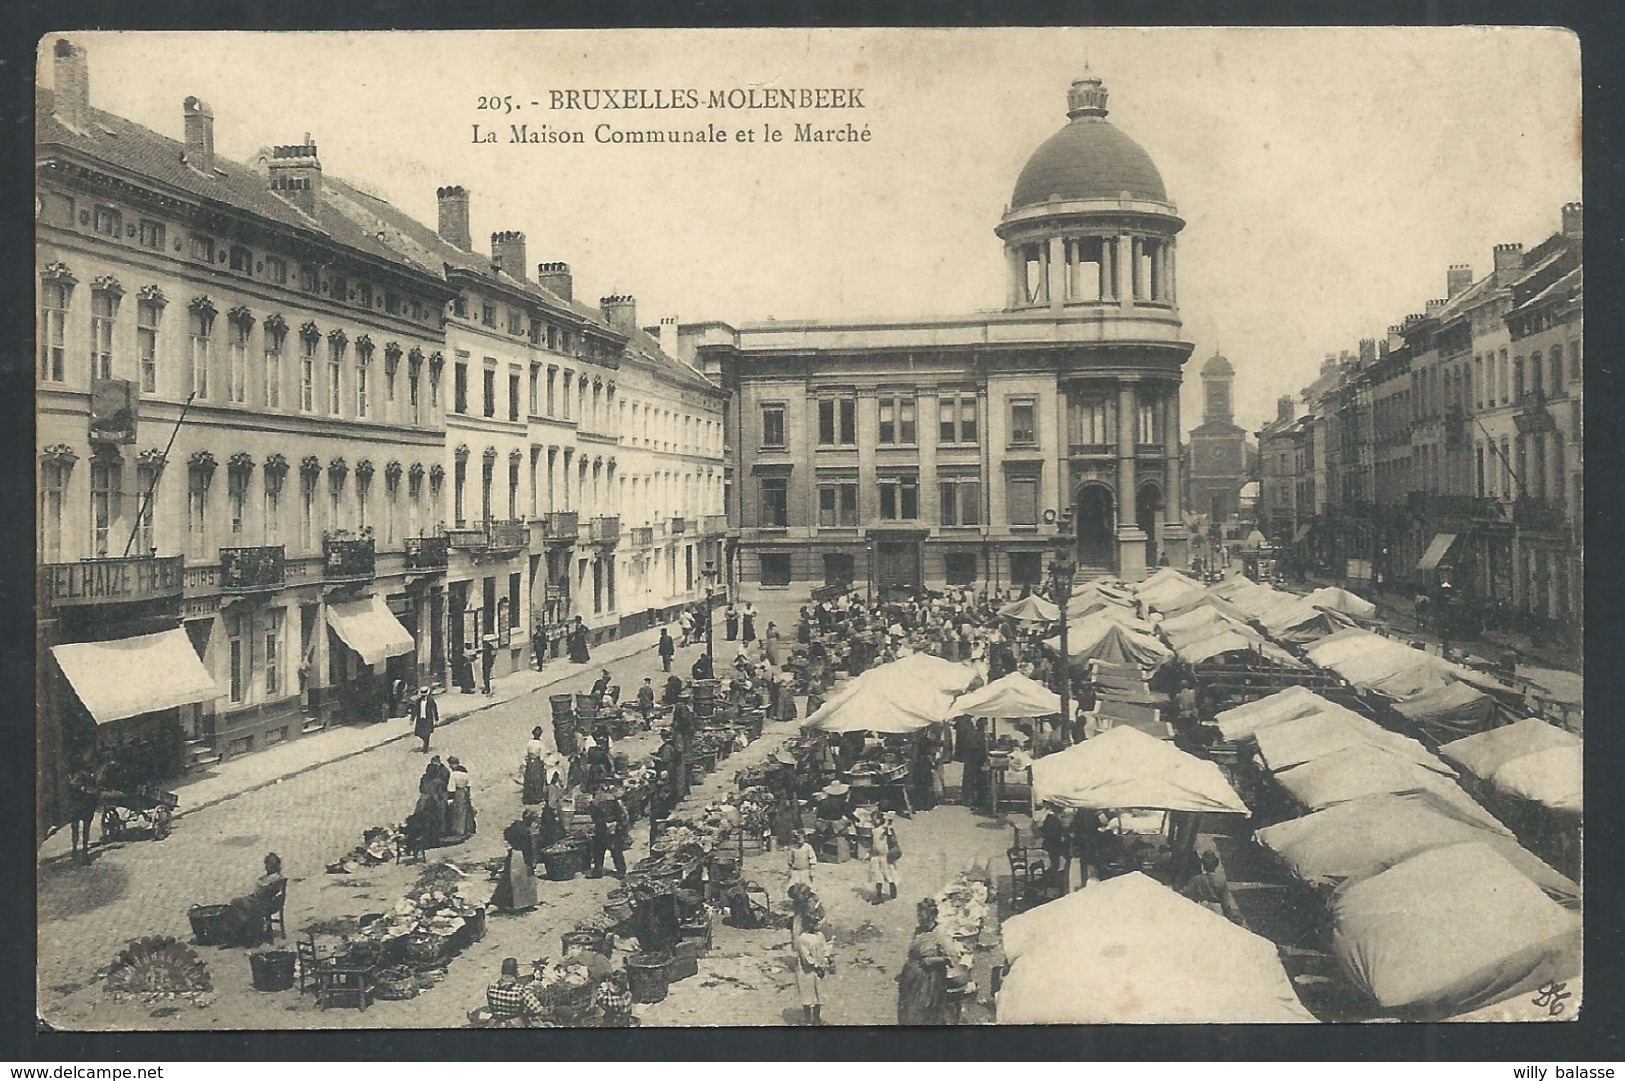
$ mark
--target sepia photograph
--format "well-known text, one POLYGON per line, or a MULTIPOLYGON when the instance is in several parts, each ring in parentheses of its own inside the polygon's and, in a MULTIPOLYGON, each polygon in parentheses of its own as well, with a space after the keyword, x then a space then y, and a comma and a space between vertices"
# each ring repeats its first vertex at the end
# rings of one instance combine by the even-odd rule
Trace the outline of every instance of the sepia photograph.
POLYGON ((35 80, 36 1009, 40 1028, 62 1032, 1572 1021, 1582 1012, 1584 352, 1580 38, 1556 26, 403 31, 58 31, 38 41, 35 80))

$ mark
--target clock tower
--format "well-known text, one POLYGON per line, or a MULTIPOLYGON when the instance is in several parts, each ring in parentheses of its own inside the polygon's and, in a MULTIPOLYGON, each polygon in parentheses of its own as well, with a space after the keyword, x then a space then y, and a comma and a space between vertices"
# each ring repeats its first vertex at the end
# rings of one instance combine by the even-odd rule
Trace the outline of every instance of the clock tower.
POLYGON ((1232 389, 1235 376, 1234 367, 1227 358, 1215 352, 1199 371, 1203 389, 1203 423, 1190 433, 1189 464, 1186 474, 1189 490, 1188 505, 1192 513, 1207 516, 1210 524, 1223 522, 1238 513, 1240 490, 1246 482, 1246 431, 1234 423, 1232 389))

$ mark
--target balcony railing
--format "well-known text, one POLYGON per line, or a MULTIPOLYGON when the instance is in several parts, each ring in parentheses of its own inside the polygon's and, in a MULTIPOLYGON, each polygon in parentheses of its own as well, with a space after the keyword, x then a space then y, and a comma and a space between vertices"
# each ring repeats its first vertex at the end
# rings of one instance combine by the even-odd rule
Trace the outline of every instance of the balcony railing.
POLYGON ((224 593, 247 593, 280 589, 286 582, 286 568, 283 545, 270 546, 226 547, 220 548, 220 590, 224 593))
POLYGON ((445 535, 426 536, 405 538, 405 565, 407 570, 441 570, 447 568, 450 544, 449 537, 445 535))
POLYGON ((678 516, 673 516, 670 520, 670 531, 672 535, 677 535, 685 533, 687 528, 687 521, 686 517, 678 516))
POLYGON ((1514 504, 1514 522, 1527 529, 1553 532, 1566 531, 1569 527, 1568 510, 1565 502, 1528 498, 1518 498, 1514 504))
POLYGON ((629 531, 630 535, 630 542, 633 547, 644 548, 652 547, 654 539, 654 530, 652 526, 644 526, 642 527, 631 527, 629 531))
POLYGON ((374 578, 376 572, 376 555, 374 539, 370 536, 362 537, 324 535, 323 545, 324 565, 324 578, 329 581, 362 580, 374 578))
POLYGON ((514 550, 526 547, 530 541, 526 523, 521 518, 508 520, 491 520, 486 523, 487 543, 488 548, 494 550, 514 550))
POLYGON ((590 539, 595 542, 613 542, 618 540, 620 532, 620 520, 618 516, 599 516, 590 520, 590 539))
POLYGON ((487 534, 483 526, 464 526, 447 529, 447 536, 450 549, 459 551, 474 550, 484 550, 487 546, 487 534))
POLYGON ((552 511, 546 514, 542 520, 543 536, 550 538, 566 539, 574 542, 579 536, 579 512, 552 511))
POLYGON ((1514 417, 1517 430, 1520 434, 1536 434, 1554 431, 1556 427, 1555 420, 1547 405, 1546 396, 1543 390, 1530 390, 1521 395, 1518 400, 1518 411, 1514 417))
POLYGON ((727 516, 723 514, 704 515, 700 520, 701 525, 700 530, 703 534, 710 536, 717 536, 725 534, 728 528, 727 516))

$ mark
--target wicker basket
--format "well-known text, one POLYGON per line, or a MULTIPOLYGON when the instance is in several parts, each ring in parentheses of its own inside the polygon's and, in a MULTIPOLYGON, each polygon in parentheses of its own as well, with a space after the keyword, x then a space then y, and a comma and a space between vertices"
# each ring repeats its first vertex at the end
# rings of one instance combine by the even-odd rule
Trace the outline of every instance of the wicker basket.
POLYGON ((442 965, 446 962, 447 944, 441 936, 425 933, 414 933, 406 936, 401 942, 400 953, 402 963, 415 967, 424 967, 442 965))
POLYGON ((411 968, 404 966, 396 966, 378 972, 374 978, 374 996, 379 999, 394 1000, 404 1000, 414 998, 419 992, 417 977, 411 968))

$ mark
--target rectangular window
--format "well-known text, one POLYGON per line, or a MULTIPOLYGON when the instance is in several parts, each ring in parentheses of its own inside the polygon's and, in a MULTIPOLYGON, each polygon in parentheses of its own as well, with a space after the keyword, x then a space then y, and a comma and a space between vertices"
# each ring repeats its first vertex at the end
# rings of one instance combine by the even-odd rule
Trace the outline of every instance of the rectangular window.
POLYGON ((263 635, 262 650, 265 677, 264 688, 268 698, 282 693, 282 637, 284 617, 284 609, 272 608, 266 612, 267 620, 263 635))
POLYGON ((546 374, 545 391, 545 414, 549 417, 556 416, 556 397, 557 369, 549 367, 546 374))
POLYGON ((787 553, 764 553, 760 556, 761 566, 761 585, 768 587, 787 587, 791 581, 791 556, 787 553))
POLYGON ((65 378, 65 331, 69 300, 69 289, 64 283, 52 281, 43 283, 40 339, 41 351, 41 377, 43 381, 62 382, 65 378))
POLYGON ((1037 552, 1010 552, 1009 557, 1009 577, 1013 586, 1037 586, 1041 584, 1042 566, 1042 554, 1037 552))
POLYGON ((454 463, 454 520, 456 527, 462 528, 466 525, 465 510, 465 503, 467 472, 467 462, 460 459, 454 463))
POLYGON ((275 257, 266 257, 265 262, 265 272, 268 280, 275 284, 286 284, 287 278, 287 264, 283 259, 275 257))
POLYGON ((898 446, 916 443, 916 403, 913 397, 881 397, 878 402, 878 443, 898 446))
POLYGON ((251 251, 245 247, 237 245, 232 245, 229 251, 229 266, 232 271, 244 274, 252 273, 253 260, 251 251))
POLYGON ((139 227, 139 241, 142 246, 161 251, 164 247, 165 228, 163 223, 147 219, 141 219, 139 227))
POLYGON ((1006 479, 1007 507, 1007 521, 1009 525, 1034 526, 1038 521, 1038 477, 1011 476, 1006 479))
POLYGON ((90 488, 91 552, 98 558, 109 555, 110 532, 118 514, 121 470, 117 461, 94 459, 90 467, 90 488))
POLYGON ((345 520, 343 501, 344 474, 329 472, 329 492, 328 527, 335 529, 344 528, 345 520))
POLYGON ((510 372, 508 382, 508 418, 511 422, 520 420, 521 386, 521 376, 516 372, 510 372))
POLYGON ((1010 443, 1014 445, 1033 445, 1037 442, 1036 423, 1036 401, 1031 398, 1015 398, 1010 400, 1010 443))
POLYGON ((781 477, 767 477, 761 480, 762 509, 761 514, 761 525, 765 528, 788 528, 788 479, 781 477))
POLYGON ((121 214, 117 209, 98 205, 94 210, 93 226, 96 231, 105 235, 116 238, 120 237, 122 233, 122 219, 121 214))
POLYGON ((762 447, 767 448, 781 448, 786 447, 785 406, 782 402, 762 405, 762 447))
POLYGON ((269 325, 265 330, 264 377, 264 404, 269 409, 280 409, 280 391, 282 379, 282 360, 285 330, 279 331, 269 325))
POLYGON ((63 513, 67 492, 69 465, 59 462, 44 463, 41 468, 39 530, 42 562, 56 562, 62 559, 63 513))
POLYGON ((357 473, 357 492, 358 528, 365 529, 371 527, 372 523, 370 517, 370 489, 372 481, 370 476, 357 473))
POLYGON ((856 482, 821 482, 818 487, 819 501, 819 526, 824 527, 852 527, 858 524, 857 496, 858 486, 856 482))
POLYGON ((540 366, 534 365, 530 367, 528 389, 528 411, 527 415, 532 416, 538 415, 540 374, 541 370, 540 366))
POLYGON ((420 390, 419 386, 420 374, 415 365, 409 372, 408 380, 409 402, 412 424, 419 426, 422 422, 420 400, 420 390))
POLYGON ((228 646, 229 684, 229 695, 231 703, 243 703, 245 694, 245 685, 248 674, 242 630, 245 619, 237 612, 229 612, 225 618, 228 646))
POLYGON ((822 556, 825 585, 848 585, 855 579, 855 560, 851 553, 826 553, 822 556))
POLYGON ((949 478, 940 481, 941 513, 941 525, 946 526, 972 526, 981 524, 981 503, 980 480, 975 478, 949 478))
POLYGON ((520 467, 519 461, 510 458, 508 473, 508 520, 515 520, 519 518, 520 467))
POLYGON ((370 405, 369 395, 370 391, 369 383, 371 351, 358 349, 356 365, 356 416, 363 419, 369 415, 370 405))
POLYGON ((911 474, 879 478, 880 512, 881 519, 891 521, 914 520, 918 518, 918 479, 911 474))
POLYGON ((215 259, 215 242, 212 237, 193 233, 190 238, 190 250, 193 258, 212 264, 215 259))
POLYGON ((856 398, 827 398, 819 400, 819 444, 825 446, 851 446, 856 444, 856 398))
POLYGON ((301 290, 312 293, 318 292, 319 287, 319 272, 317 267, 311 264, 301 264, 299 271, 299 286, 301 290))
POLYGON ((192 312, 190 340, 191 352, 190 362, 191 384, 190 389, 201 401, 208 398, 208 380, 210 361, 210 339, 212 331, 213 315, 206 311, 192 312))
POLYGON ((241 320, 231 320, 228 393, 230 402, 241 404, 246 402, 247 352, 250 332, 248 322, 241 320))
POLYGON ((314 386, 317 340, 315 336, 301 336, 300 402, 301 411, 314 413, 314 386))
POLYGON ((496 372, 490 368, 486 368, 483 372, 483 415, 488 418, 496 416, 496 372))
POLYGON ((112 293, 101 290, 93 290, 92 296, 91 341, 91 355, 90 374, 92 379, 111 379, 113 375, 112 345, 118 298, 112 293))
POLYGON ((953 586, 964 586, 973 585, 977 578, 977 555, 973 552, 949 552, 944 555, 946 584, 953 586))
POLYGON ((356 303, 360 306, 368 309, 372 308, 374 303, 373 294, 373 287, 369 284, 361 283, 356 286, 356 303))
POLYGON ((267 474, 264 492, 264 535, 266 543, 274 543, 280 533, 280 500, 282 476, 267 474))
POLYGON ((454 412, 461 414, 466 414, 468 410, 468 380, 467 365, 465 361, 459 359, 454 366, 454 412))
POLYGON ((317 476, 311 473, 301 473, 301 543, 306 551, 316 548, 317 528, 317 476))
POLYGON ((482 306, 482 322, 485 326, 494 327, 497 325, 495 305, 486 304, 482 306))
POLYGON ((563 372, 562 391, 562 418, 567 420, 571 418, 572 386, 573 372, 567 369, 563 372))
POLYGON ((1107 400, 1102 398, 1092 399, 1074 399, 1069 402, 1069 438, 1072 445, 1104 445, 1113 441, 1107 400))
POLYGON ((189 471, 188 486, 188 553, 195 558, 202 558, 207 552, 207 501, 210 473, 194 469, 189 471))
POLYGON ((339 416, 342 411, 342 375, 344 344, 342 339, 329 338, 329 349, 327 399, 330 415, 339 416))
POLYGON ((230 532, 234 535, 243 534, 245 526, 246 496, 249 472, 232 468, 228 473, 228 499, 230 519, 230 532))
POLYGON ((974 394, 950 394, 939 396, 939 442, 946 444, 975 444, 978 437, 978 415, 977 400, 974 394))
POLYGON ((155 465, 143 463, 137 466, 137 491, 133 493, 137 508, 137 540, 139 553, 153 553, 156 548, 153 526, 153 506, 156 501, 159 473, 155 465))
POLYGON ((1159 441, 1160 434, 1156 406, 1151 402, 1139 402, 1137 410, 1137 419, 1136 442, 1142 445, 1156 445, 1159 441))

